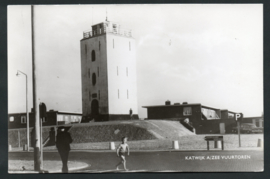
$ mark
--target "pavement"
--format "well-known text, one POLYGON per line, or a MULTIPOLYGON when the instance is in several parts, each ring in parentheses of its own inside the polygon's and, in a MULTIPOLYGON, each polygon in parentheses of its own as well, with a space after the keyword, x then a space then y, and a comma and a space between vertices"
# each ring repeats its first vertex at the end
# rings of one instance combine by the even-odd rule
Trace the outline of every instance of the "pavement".
MULTIPOLYGON (((164 150, 139 151, 131 150, 130 156, 126 156, 128 171, 120 170, 119 171, 115 170, 115 165, 119 162, 119 158, 116 155, 115 151, 105 150, 71 150, 69 157, 69 161, 74 162, 81 162, 86 164, 88 166, 77 166, 70 169, 70 173, 111 173, 134 172, 241 172, 254 171, 259 172, 264 170, 263 148, 237 148, 228 150, 216 150, 210 149, 209 151, 205 150, 190 150, 186 151, 182 150, 174 150, 172 149, 164 151, 164 150)), ((20 159, 29 160, 33 160, 33 152, 23 152, 21 151, 17 152, 9 152, 9 160, 16 160, 20 159)), ((53 150, 54 151, 44 151, 44 161, 61 161, 58 152, 53 150)), ((52 170, 48 173, 58 173, 61 166, 57 166, 59 170, 52 170)), ((9 173, 17 173, 14 171, 9 171, 9 173)), ((32 173, 29 171, 23 171, 26 173, 32 173)))

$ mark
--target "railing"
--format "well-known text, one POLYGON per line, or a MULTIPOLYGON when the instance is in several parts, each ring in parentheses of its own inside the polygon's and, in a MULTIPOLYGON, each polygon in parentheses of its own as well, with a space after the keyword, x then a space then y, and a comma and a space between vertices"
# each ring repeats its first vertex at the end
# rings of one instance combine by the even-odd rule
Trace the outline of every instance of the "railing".
POLYGON ((83 38, 88 38, 92 37, 92 31, 87 31, 89 32, 83 32, 83 38))
MULTIPOLYGON (((105 31, 100 34, 109 33, 117 34, 119 35, 128 37, 132 37, 132 31, 128 29, 110 29, 108 28, 103 30, 105 31)), ((99 35, 101 35, 96 32, 93 35, 93 31, 86 31, 84 32, 83 33, 83 38, 88 38, 93 37, 99 35)))

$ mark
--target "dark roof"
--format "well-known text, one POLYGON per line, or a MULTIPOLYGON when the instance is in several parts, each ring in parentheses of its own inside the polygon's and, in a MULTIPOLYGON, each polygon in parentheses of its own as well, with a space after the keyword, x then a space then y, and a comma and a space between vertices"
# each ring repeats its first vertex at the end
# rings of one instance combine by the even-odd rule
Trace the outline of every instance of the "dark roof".
POLYGON ((258 117, 243 117, 244 121, 246 119, 260 119, 264 120, 264 117, 260 116, 256 116, 258 117))
POLYGON ((147 108, 162 107, 170 107, 185 106, 191 106, 202 105, 199 103, 196 103, 192 104, 178 104, 164 105, 160 105, 146 106, 142 106, 143 108, 147 108))
MULTIPOLYGON (((53 113, 62 114, 77 115, 82 115, 82 113, 71 112, 59 111, 53 111, 49 110, 51 111, 47 111, 47 113, 53 113)), ((23 112, 19 113, 8 113, 8 115, 16 115, 21 114, 22 115, 26 115, 26 112, 23 112)), ((33 112, 29 112, 29 114, 33 114, 33 112)))
POLYGON ((220 110, 217 108, 215 108, 202 105, 202 107, 215 110, 220 110))

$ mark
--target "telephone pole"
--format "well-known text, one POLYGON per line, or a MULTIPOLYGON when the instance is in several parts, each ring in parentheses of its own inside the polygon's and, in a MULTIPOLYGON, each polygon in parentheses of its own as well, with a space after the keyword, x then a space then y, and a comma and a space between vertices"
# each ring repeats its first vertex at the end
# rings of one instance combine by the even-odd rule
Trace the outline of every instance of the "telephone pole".
POLYGON ((33 87, 33 105, 35 120, 35 128, 34 126, 35 131, 35 135, 33 143, 34 145, 34 170, 36 171, 40 171, 41 160, 40 151, 40 144, 41 140, 40 135, 40 128, 39 109, 39 105, 37 99, 37 88, 36 77, 37 75, 35 57, 35 45, 34 26, 34 7, 35 6, 31 5, 31 30, 32 36, 31 34, 32 42, 32 69, 33 87))

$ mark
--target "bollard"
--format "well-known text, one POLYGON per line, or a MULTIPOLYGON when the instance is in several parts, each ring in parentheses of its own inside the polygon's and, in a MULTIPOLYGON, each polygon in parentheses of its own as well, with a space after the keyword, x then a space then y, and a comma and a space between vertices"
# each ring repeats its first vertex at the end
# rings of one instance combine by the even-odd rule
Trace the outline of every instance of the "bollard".
POLYGON ((173 149, 179 149, 179 146, 178 141, 173 141, 173 149))
POLYGON ((9 145, 9 151, 12 151, 12 147, 13 146, 9 145))
POLYGON ((263 143, 262 139, 258 139, 257 147, 259 147, 263 148, 263 143))
POLYGON ((110 142, 110 150, 115 150, 115 143, 114 142, 110 142))

